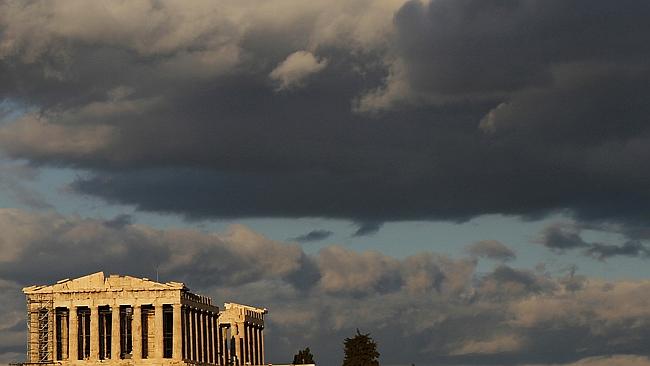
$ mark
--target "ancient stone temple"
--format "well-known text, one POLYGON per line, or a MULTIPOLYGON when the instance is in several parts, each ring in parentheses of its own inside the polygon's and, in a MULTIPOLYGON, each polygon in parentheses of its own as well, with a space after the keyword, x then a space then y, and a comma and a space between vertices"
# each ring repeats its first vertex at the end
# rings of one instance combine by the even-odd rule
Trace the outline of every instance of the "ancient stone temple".
POLYGON ((53 285, 28 287, 23 289, 27 299, 28 320, 27 363, 56 363, 74 365, 87 365, 101 363, 128 365, 136 364, 157 365, 199 364, 214 365, 264 365, 264 316, 268 310, 227 302, 223 311, 213 304, 210 298, 191 293, 183 283, 175 282, 159 283, 148 279, 114 275, 106 276, 101 272, 79 278, 62 280, 53 285))

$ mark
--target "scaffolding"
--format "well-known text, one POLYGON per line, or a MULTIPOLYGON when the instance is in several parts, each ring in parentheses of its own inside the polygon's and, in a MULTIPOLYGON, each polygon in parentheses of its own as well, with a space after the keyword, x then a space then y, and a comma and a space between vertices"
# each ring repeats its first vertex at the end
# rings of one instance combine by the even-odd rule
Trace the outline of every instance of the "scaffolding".
POLYGON ((53 363, 54 333, 54 316, 53 299, 51 294, 32 294, 27 296, 27 325, 28 333, 27 356, 28 363, 35 364, 48 364, 53 363))

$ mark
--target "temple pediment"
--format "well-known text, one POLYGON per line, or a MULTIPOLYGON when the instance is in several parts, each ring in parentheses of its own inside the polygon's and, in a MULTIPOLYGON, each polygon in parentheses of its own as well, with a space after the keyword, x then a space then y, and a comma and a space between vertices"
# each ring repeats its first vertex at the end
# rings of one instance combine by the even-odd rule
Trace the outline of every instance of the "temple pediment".
POLYGON ((98 272, 74 279, 63 279, 52 285, 40 285, 27 287, 22 290, 27 294, 36 293, 69 292, 70 291, 91 291, 93 292, 119 289, 142 290, 160 290, 183 289, 185 284, 178 282, 173 282, 161 283, 144 278, 140 278, 129 276, 111 275, 107 277, 103 272, 98 272))

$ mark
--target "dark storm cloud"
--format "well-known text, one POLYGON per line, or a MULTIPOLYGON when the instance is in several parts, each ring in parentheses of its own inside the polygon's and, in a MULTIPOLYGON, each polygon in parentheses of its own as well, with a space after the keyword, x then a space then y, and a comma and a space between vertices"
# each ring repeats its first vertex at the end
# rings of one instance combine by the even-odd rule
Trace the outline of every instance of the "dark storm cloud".
POLYGON ((644 20, 650 11, 650 6, 642 1, 630 1, 620 4, 604 1, 572 0, 535 0, 531 1, 511 0, 444 0, 427 2, 410 1, 396 14, 397 40, 395 47, 406 64, 406 74, 411 86, 417 90, 445 95, 490 95, 494 93, 507 93, 533 87, 544 87, 553 83, 552 66, 574 62, 636 62, 641 64, 650 51, 647 41, 647 32, 650 27, 644 20))
MULTIPOLYGON (((549 248, 557 253, 563 253, 568 250, 575 250, 580 249, 586 255, 602 261, 612 257, 620 256, 637 257, 646 258, 650 256, 650 249, 640 240, 632 238, 640 233, 636 230, 632 231, 625 226, 615 225, 615 226, 599 224, 588 222, 586 223, 560 223, 552 224, 543 229, 539 238, 536 242, 549 248), (583 230, 593 230, 612 233, 617 233, 623 236, 625 239, 622 243, 618 244, 591 242, 585 241, 582 237, 583 230)), ((646 240, 646 236, 641 237, 646 240)))
MULTIPOLYGON (((191 230, 159 230, 143 225, 109 226, 106 220, 94 220, 56 214, 35 214, 13 209, 1 209, 0 228, 3 234, 0 244, 0 345, 0 363, 24 358, 25 331, 23 286, 52 283, 66 277, 74 277, 97 271, 151 277, 156 265, 162 281, 182 280, 195 292, 212 296, 216 302, 235 301, 268 307, 267 359, 279 364, 305 344, 309 344, 321 364, 338 364, 342 357, 342 339, 354 334, 356 327, 370 332, 379 344, 383 364, 396 364, 405 361, 417 364, 474 365, 496 364, 500 365, 571 364, 579 359, 624 354, 620 360, 640 360, 646 355, 650 324, 650 284, 646 281, 602 281, 573 274, 557 277, 528 270, 501 265, 483 275, 476 272, 476 260, 456 259, 427 252, 400 259, 372 251, 359 252, 338 246, 327 246, 315 255, 307 255, 296 245, 270 240, 243 226, 235 226, 222 233, 208 233, 191 230)), ((576 365, 604 365, 596 360, 585 360, 576 365)))
POLYGON ((617 245, 596 243, 591 244, 587 251, 588 254, 600 260, 604 260, 611 257, 617 256, 646 257, 650 254, 650 250, 643 244, 637 241, 628 241, 621 245, 617 245))
POLYGON ((580 236, 580 228, 572 225, 554 224, 546 227, 543 231, 541 236, 540 243, 545 246, 552 249, 559 250, 582 248, 589 246, 580 236))
POLYGON ((333 235, 333 232, 328 230, 313 230, 305 234, 289 239, 293 241, 304 242, 309 242, 325 240, 326 239, 333 235))
POLYGON ((380 222, 370 222, 366 221, 368 222, 360 222, 356 224, 358 229, 354 232, 353 236, 355 237, 366 236, 375 234, 380 230, 384 223, 380 222))
POLYGON ((70 166, 87 171, 73 186, 77 191, 150 211, 177 213, 189 217, 336 217, 362 223, 414 219, 466 220, 477 215, 498 213, 537 217, 564 209, 582 219, 639 222, 648 218, 650 202, 650 130, 647 120, 650 89, 648 3, 644 1, 474 0, 400 1, 311 2, 293 11, 283 11, 287 3, 271 1, 256 7, 245 2, 203 3, 194 7, 173 3, 151 4, 144 2, 110 5, 111 12, 128 16, 107 19, 106 7, 79 7, 79 11, 65 2, 3 3, 0 21, 0 73, 3 97, 29 111, 0 126, 0 148, 10 157, 24 159, 35 165, 70 166))

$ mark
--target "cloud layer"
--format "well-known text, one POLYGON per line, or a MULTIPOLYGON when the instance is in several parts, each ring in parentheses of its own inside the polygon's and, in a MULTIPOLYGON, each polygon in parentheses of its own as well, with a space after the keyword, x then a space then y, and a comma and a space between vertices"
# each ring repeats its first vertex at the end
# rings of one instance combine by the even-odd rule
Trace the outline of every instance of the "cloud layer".
POLYGON ((288 362, 297 349, 309 345, 322 365, 338 364, 342 357, 342 341, 358 328, 372 333, 378 343, 384 364, 409 363, 421 364, 482 365, 571 364, 580 360, 576 365, 601 365, 614 354, 621 365, 626 360, 645 366, 650 322, 650 281, 603 281, 574 275, 555 277, 545 273, 501 265, 486 273, 477 272, 477 260, 470 257, 456 259, 427 252, 400 259, 373 251, 359 252, 337 245, 327 246, 315 255, 308 255, 297 245, 270 240, 243 226, 234 226, 222 233, 207 233, 190 230, 160 230, 136 224, 124 217, 108 220, 98 220, 55 214, 36 214, 13 209, 0 209, 0 281, 2 313, 0 317, 0 363, 20 359, 25 351, 24 298, 20 292, 22 286, 48 283, 97 271, 152 277, 157 270, 162 281, 182 280, 195 291, 212 296, 216 302, 235 301, 268 307, 270 311, 267 338, 268 359, 275 363, 288 362))
POLYGON ((624 225, 613 225, 604 223, 582 222, 565 222, 551 224, 542 230, 536 242, 546 247, 559 254, 563 254, 568 251, 575 250, 581 250, 584 255, 589 256, 602 261, 618 256, 637 257, 646 258, 650 256, 650 250, 645 243, 649 239, 646 227, 640 227, 624 225), (598 231, 618 234, 623 239, 618 243, 588 242, 581 236, 589 231, 598 231))
POLYGON ((581 219, 631 222, 646 219, 650 202, 648 102, 650 91, 648 3, 640 0, 614 4, 610 1, 562 0, 313 1, 298 4, 284 0, 264 2, 223 0, 192 3, 113 2, 99 6, 73 1, 3 2, 0 6, 0 96, 23 112, 0 125, 0 149, 8 156, 39 165, 75 167, 86 171, 73 186, 78 192, 151 211, 176 213, 190 217, 332 217, 364 222, 416 219, 462 220, 482 214, 497 213, 535 217, 563 209, 581 219))

